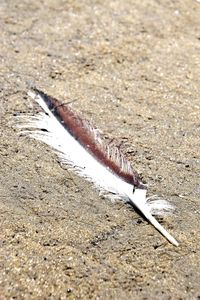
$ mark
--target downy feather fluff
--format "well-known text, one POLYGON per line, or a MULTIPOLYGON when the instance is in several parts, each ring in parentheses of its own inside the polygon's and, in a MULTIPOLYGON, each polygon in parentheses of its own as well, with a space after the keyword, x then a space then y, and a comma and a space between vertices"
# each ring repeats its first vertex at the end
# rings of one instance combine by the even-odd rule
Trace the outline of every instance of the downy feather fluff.
POLYGON ((172 208, 165 200, 155 200, 146 197, 147 192, 146 187, 135 170, 133 170, 130 163, 120 151, 117 147, 111 146, 105 143, 100 136, 99 131, 79 115, 71 109, 69 105, 65 105, 56 99, 36 89, 32 89, 28 94, 32 98, 41 106, 44 111, 34 116, 19 116, 18 119, 19 120, 18 127, 27 129, 23 131, 29 136, 37 140, 40 140, 52 147, 56 152, 62 163, 67 164, 69 168, 93 183, 97 187, 102 191, 114 194, 124 200, 128 201, 136 207, 157 230, 169 241, 178 247, 178 242, 173 238, 153 216, 152 214, 163 214, 172 208))

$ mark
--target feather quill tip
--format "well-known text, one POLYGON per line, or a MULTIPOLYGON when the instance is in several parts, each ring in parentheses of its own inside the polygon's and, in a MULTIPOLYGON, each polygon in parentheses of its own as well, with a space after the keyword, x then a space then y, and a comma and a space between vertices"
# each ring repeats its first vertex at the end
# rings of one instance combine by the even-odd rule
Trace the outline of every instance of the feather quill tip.
POLYGON ((173 245, 178 246, 179 244, 173 236, 156 220, 152 214, 152 210, 154 210, 154 208, 151 208, 151 206, 147 204, 148 199, 146 196, 146 192, 148 191, 141 189, 136 189, 134 193, 129 195, 130 202, 141 211, 141 212, 152 225, 173 245))

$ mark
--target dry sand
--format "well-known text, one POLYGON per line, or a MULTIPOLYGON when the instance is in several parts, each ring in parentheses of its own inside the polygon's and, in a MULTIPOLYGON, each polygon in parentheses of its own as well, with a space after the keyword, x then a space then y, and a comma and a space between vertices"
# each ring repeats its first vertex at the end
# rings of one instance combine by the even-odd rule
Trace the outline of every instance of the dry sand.
POLYGON ((199 233, 200 155, 200 1, 168 1, 146 0, 126 1, 114 0, 78 1, 50 0, 46 1, 10 0, 0 0, 0 57, 1 61, 0 110, 1 131, 0 136, 0 212, 1 216, 0 249, 0 299, 128 299, 200 299, 200 237, 199 233), (26 96, 30 86, 35 86, 64 101, 76 100, 72 106, 90 119, 104 132, 106 137, 115 138, 138 171, 149 184, 149 195, 156 194, 170 201, 176 208, 174 215, 163 218, 160 222, 181 242, 178 248, 171 245, 129 205, 121 202, 112 203, 109 199, 101 197, 92 185, 60 166, 56 157, 47 146, 19 135, 14 125, 13 115, 24 113, 32 114, 40 109, 26 96))

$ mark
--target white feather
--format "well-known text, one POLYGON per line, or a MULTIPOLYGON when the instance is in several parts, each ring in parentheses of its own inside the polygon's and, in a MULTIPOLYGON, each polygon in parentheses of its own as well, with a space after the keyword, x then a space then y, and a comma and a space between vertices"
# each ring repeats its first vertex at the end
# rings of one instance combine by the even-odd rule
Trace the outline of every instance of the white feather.
POLYGON ((31 91, 29 94, 43 109, 46 113, 40 113, 35 116, 18 116, 19 121, 20 120, 17 127, 29 129, 24 131, 29 136, 37 140, 40 140, 52 147, 56 152, 62 162, 66 164, 77 173, 92 182, 102 191, 110 192, 117 195, 124 200, 129 201, 142 212, 142 213, 156 229, 160 232, 174 245, 178 246, 178 242, 158 223, 151 213, 155 212, 163 212, 169 205, 162 201, 157 202, 155 201, 148 202, 146 196, 146 190, 142 189, 136 189, 134 193, 132 185, 124 181, 113 173, 99 162, 66 130, 49 109, 39 94, 31 91), (41 129, 45 129, 42 132, 41 129))

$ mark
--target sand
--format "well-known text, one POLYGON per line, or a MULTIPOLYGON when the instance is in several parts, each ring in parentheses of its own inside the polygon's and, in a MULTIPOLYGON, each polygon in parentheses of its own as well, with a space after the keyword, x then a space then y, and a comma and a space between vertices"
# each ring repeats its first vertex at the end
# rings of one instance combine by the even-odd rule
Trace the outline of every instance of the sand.
POLYGON ((0 0, 0 57, 1 61, 0 74, 0 163, 1 167, 0 178, 0 299, 103 299, 149 299, 155 300, 184 299, 200 299, 200 244, 199 225, 200 203, 200 138, 200 5, 199 1, 125 1, 115 0, 78 1, 50 0, 46 1, 0 0), (65 102, 76 100, 71 105, 101 129, 107 139, 113 137, 149 186, 148 195, 157 195, 170 201, 176 208, 174 214, 159 219, 163 225, 181 243, 178 248, 170 244, 128 204, 118 201, 113 202, 99 194, 92 185, 60 165, 56 156, 48 146, 21 135, 15 125, 15 116, 26 113, 32 115, 41 109, 27 97, 27 92, 32 85, 65 102))

